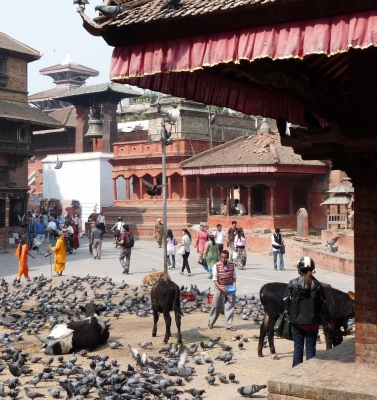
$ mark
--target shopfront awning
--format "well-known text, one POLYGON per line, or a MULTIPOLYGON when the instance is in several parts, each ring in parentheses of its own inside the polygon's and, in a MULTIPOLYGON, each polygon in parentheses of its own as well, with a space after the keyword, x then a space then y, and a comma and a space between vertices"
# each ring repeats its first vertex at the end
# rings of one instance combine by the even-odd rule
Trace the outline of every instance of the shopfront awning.
POLYGON ((296 124, 305 125, 302 103, 278 92, 266 90, 262 86, 250 85, 211 73, 211 68, 221 64, 240 64, 242 60, 253 61, 261 59, 279 60, 293 58, 301 59, 312 54, 322 54, 330 56, 345 52, 352 48, 363 49, 377 45, 377 10, 369 10, 345 14, 243 29, 153 42, 124 45, 114 48, 111 67, 111 79, 117 82, 130 84, 191 99, 202 103, 228 107, 249 114, 268 116, 274 118, 281 116, 296 124))

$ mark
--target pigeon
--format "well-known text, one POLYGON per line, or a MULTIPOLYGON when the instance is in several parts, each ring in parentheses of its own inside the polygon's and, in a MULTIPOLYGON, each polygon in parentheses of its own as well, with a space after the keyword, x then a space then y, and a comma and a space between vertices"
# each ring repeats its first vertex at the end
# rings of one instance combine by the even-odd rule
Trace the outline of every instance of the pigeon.
POLYGON ((239 342, 238 345, 239 349, 242 350, 243 348, 243 342, 239 342))
POLYGON ((123 346, 119 343, 115 342, 111 342, 110 344, 109 342, 109 347, 112 349, 118 349, 116 348, 121 347, 123 346))
POLYGON ((228 377, 230 381, 234 383, 235 381, 235 374, 234 373, 230 373, 228 377))
POLYGON ((336 237, 334 238, 328 242, 327 241, 327 245, 326 245, 332 253, 336 253, 338 251, 338 247, 334 247, 334 244, 338 241, 339 237, 336 237))
POLYGON ((40 398, 45 397, 47 397, 43 394, 32 391, 25 387, 25 392, 26 396, 33 400, 34 399, 40 397, 40 398))
POLYGON ((100 12, 105 16, 110 18, 114 18, 123 12, 130 9, 130 7, 122 6, 104 6, 100 5, 102 6, 97 6, 96 5, 95 10, 100 12))
POLYGON ((219 373, 218 376, 219 380, 223 383, 228 383, 228 381, 225 374, 219 373))
POLYGON ((149 346, 152 346, 152 342, 139 342, 138 344, 141 348, 145 349, 149 346))
POLYGON ((263 389, 267 388, 267 386, 265 385, 258 385, 252 384, 254 385, 250 385, 238 388, 237 391, 237 392, 243 396, 248 397, 250 398, 252 395, 258 392, 263 389))
POLYGON ((189 376, 194 372, 191 368, 189 369, 185 367, 185 365, 188 354, 187 348, 185 346, 181 345, 179 349, 178 356, 178 368, 177 375, 183 378, 187 381, 189 376))
POLYGON ((208 376, 210 377, 205 377, 205 380, 211 385, 213 385, 216 379, 215 376, 208 376))
POLYGON ((60 390, 55 388, 52 388, 48 390, 52 397, 57 398, 61 397, 60 396, 60 390))
POLYGON ((164 4, 163 5, 160 10, 166 9, 166 8, 170 9, 174 9, 181 5, 181 0, 165 0, 164 4))
POLYGON ((191 395, 195 397, 200 396, 202 396, 205 392, 206 394, 205 390, 199 390, 194 388, 192 389, 185 390, 186 393, 190 393, 191 395))
POLYGON ((141 179, 144 185, 148 188, 147 193, 148 194, 151 196, 159 195, 160 197, 161 193, 162 185, 152 184, 142 178, 141 179))
POLYGON ((211 366, 209 366, 207 371, 209 375, 213 375, 213 374, 215 370, 215 368, 212 363, 211 366))
POLYGON ((79 6, 84 6, 82 7, 85 11, 85 5, 90 3, 89 2, 88 0, 73 0, 73 4, 75 5, 75 4, 79 6))

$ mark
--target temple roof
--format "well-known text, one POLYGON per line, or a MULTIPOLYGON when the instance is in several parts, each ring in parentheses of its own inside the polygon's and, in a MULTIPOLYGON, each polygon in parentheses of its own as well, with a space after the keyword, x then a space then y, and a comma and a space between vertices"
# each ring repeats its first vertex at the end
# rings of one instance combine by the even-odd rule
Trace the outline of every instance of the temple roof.
POLYGON ((354 188, 350 186, 345 185, 344 183, 340 183, 340 184, 328 190, 328 193, 344 194, 352 193, 354 192, 354 188))
POLYGON ((52 112, 48 114, 51 117, 60 122, 63 126, 68 127, 73 127, 75 128, 77 124, 76 115, 76 108, 73 106, 69 106, 52 112))
POLYGON ((0 50, 4 50, 9 52, 14 53, 23 58, 25 58, 29 61, 34 61, 40 59, 43 55, 38 51, 14 39, 2 32, 0 32, 0 50))
POLYGON ((330 197, 322 203, 320 204, 323 205, 348 205, 352 197, 350 195, 342 193, 342 194, 335 195, 331 197, 330 197))
POLYGON ((36 93, 30 96, 28 96, 28 100, 30 101, 50 99, 56 97, 60 96, 69 92, 71 88, 67 85, 68 86, 63 86, 52 88, 54 89, 50 89, 37 93, 36 93))
POLYGON ((90 68, 76 63, 76 62, 72 60, 72 59, 69 53, 67 57, 61 64, 58 64, 53 66, 44 68, 39 71, 41 75, 48 75, 52 73, 69 71, 73 71, 82 72, 88 75, 93 76, 97 76, 99 75, 99 71, 90 68))
POLYGON ((244 166, 278 165, 293 166, 311 166, 326 167, 325 163, 318 160, 304 160, 298 155, 294 153, 291 147, 282 147, 279 134, 262 133, 260 132, 250 136, 237 138, 231 141, 196 155, 187 160, 183 161, 180 165, 182 169, 244 166))
POLYGON ((0 119, 3 119, 17 121, 28 123, 39 126, 60 127, 60 123, 56 120, 47 115, 37 108, 32 107, 26 103, 15 102, 13 101, 0 100, 0 119))

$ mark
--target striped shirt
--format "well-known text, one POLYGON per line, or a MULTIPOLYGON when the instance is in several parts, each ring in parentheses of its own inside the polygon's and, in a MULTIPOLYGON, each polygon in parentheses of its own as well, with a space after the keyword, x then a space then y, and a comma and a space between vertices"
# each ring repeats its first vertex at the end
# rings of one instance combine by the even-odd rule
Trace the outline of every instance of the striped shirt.
POLYGON ((24 228, 24 233, 30 233, 34 234, 35 232, 35 228, 36 226, 34 222, 32 221, 28 221, 27 223, 26 221, 26 226, 24 228))
POLYGON ((233 284, 233 280, 236 279, 236 273, 234 263, 228 261, 227 265, 225 267, 222 261, 218 261, 215 265, 217 267, 213 269, 213 279, 214 281, 218 281, 218 283, 221 287, 225 287, 233 284))

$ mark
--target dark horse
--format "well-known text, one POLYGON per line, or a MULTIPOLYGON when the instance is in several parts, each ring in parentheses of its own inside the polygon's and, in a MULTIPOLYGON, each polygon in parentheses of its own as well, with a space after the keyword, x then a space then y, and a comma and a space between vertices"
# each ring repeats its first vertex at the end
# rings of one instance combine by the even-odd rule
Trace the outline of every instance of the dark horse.
POLYGON ((151 290, 151 298, 154 321, 152 336, 156 338, 157 328, 157 324, 159 317, 159 313, 162 313, 164 316, 166 327, 164 342, 166 344, 172 335, 170 330, 171 326, 171 319, 170 312, 174 310, 176 324, 178 331, 178 343, 182 345, 181 326, 181 319, 182 313, 180 307, 180 288, 173 282, 160 279, 153 286, 151 290))

